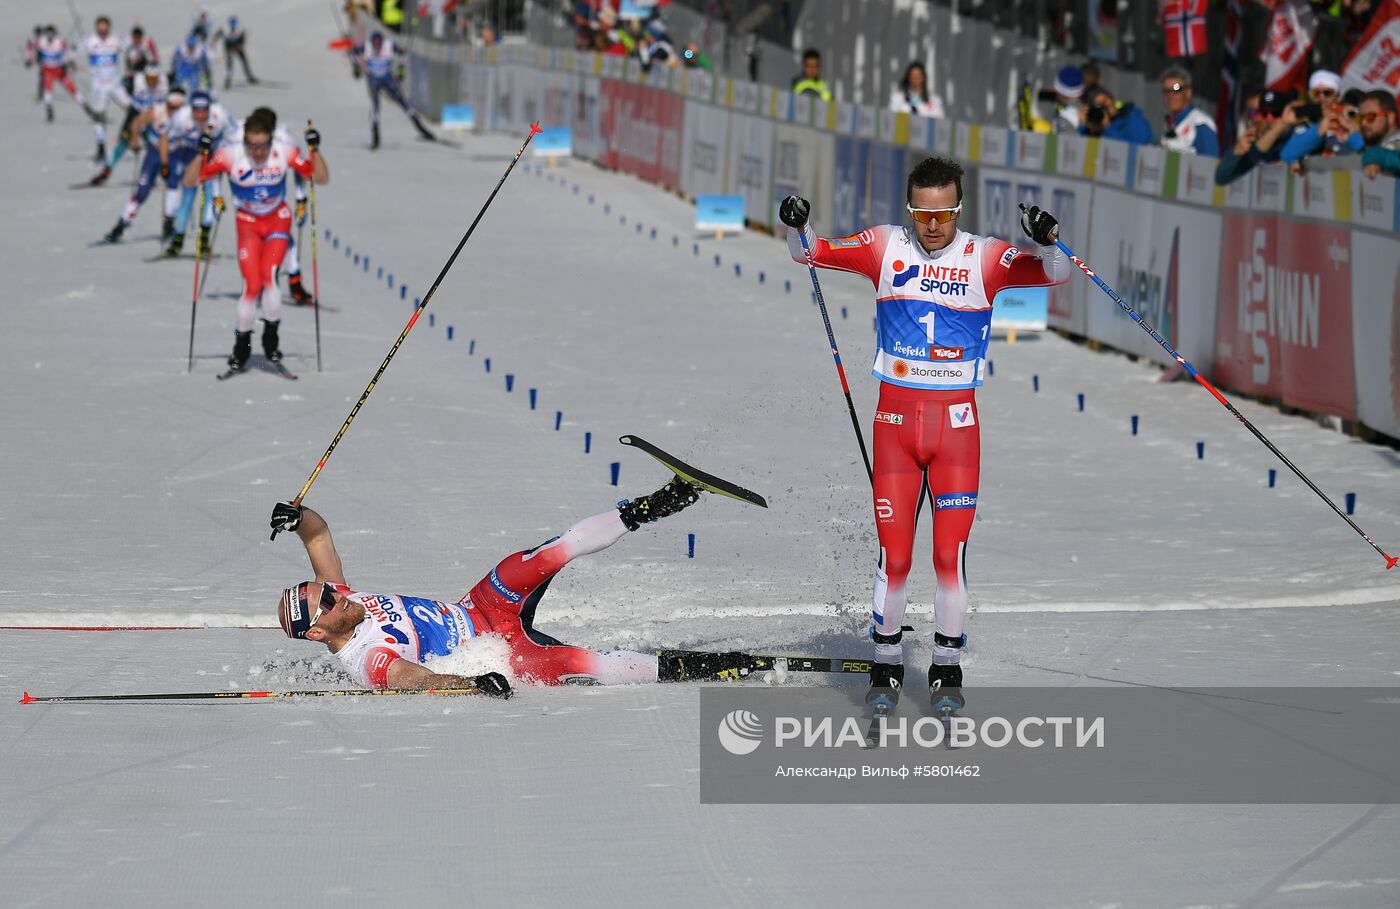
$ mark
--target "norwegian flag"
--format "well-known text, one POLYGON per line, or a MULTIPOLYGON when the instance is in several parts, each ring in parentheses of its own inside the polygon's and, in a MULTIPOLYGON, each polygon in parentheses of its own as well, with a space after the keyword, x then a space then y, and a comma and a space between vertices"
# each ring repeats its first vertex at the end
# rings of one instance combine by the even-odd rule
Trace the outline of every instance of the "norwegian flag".
POLYGON ((1266 85, 1269 90, 1282 91, 1305 87, 1308 68, 1308 53, 1313 44, 1317 25, 1316 17, 1308 0, 1278 0, 1274 8, 1267 41, 1260 55, 1266 65, 1266 85))
POLYGON ((1221 76, 1217 117, 1217 133, 1223 146, 1232 137, 1236 135, 1236 122, 1240 100, 1239 95, 1240 64, 1239 55, 1242 24, 1242 0, 1226 0, 1225 43, 1221 67, 1221 76))
POLYGON ((1206 22, 1207 0, 1162 0, 1161 19, 1164 31, 1166 56, 1172 58, 1192 56, 1206 52, 1207 35, 1206 22))

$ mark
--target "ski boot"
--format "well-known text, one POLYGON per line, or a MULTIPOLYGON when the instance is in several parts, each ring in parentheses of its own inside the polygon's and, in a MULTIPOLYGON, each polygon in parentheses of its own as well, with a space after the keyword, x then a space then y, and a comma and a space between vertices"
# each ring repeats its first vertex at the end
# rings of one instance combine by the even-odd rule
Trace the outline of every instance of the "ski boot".
POLYGON ((211 228, 207 226, 202 226, 198 235, 196 251, 196 257, 205 259, 212 258, 212 251, 210 248, 210 236, 211 228))
POLYGON ((115 225, 103 238, 103 242, 109 244, 114 244, 119 242, 127 226, 125 222, 119 220, 115 225))
POLYGON ((962 672, 959 664, 943 666, 935 664, 930 666, 929 679, 931 702, 935 713, 944 719, 966 706, 966 699, 961 695, 962 672))
MULTIPOLYGON (((942 664, 934 661, 930 666, 928 675, 932 706, 936 714, 945 719, 964 707, 966 702, 961 693, 963 678, 960 663, 956 662, 942 664)), ((966 647, 966 635, 954 638, 935 632, 935 660, 939 655, 937 651, 952 651, 951 658, 959 659, 961 650, 966 647)))
POLYGON ((174 220, 173 216, 163 216, 160 238, 161 242, 168 242, 174 234, 174 220))
POLYGON ((106 160, 106 151, 104 142, 100 141, 96 143, 96 150, 94 158, 94 163, 100 164, 104 164, 106 160))
POLYGON ((165 249, 164 254, 165 258, 177 258, 181 253, 183 245, 184 235, 180 233, 172 233, 169 239, 169 242, 165 249))
POLYGON ((289 287, 294 305, 304 306, 311 305, 314 301, 312 295, 305 290, 300 273, 294 273, 289 276, 289 287))
POLYGON ((380 145, 380 134, 378 125, 374 124, 371 128, 371 150, 377 150, 380 145))
POLYGON ((660 651, 658 655, 658 681, 667 682, 692 681, 732 681, 748 677, 753 671, 753 660, 750 655, 740 652, 728 652, 710 653, 687 651, 660 651))
POLYGON ((424 126, 419 117, 415 115, 410 118, 412 123, 417 130, 421 138, 427 141, 435 142, 438 138, 424 126))
POLYGON ((279 328, 280 322, 276 320, 265 320, 262 337, 262 346, 267 360, 272 363, 280 363, 283 358, 279 345, 279 328))
POLYGON ((699 500, 701 490, 675 475, 671 481, 654 493, 633 499, 625 499, 618 503, 617 508, 624 523, 630 531, 636 531, 643 523, 651 523, 680 511, 699 500))
POLYGON ((904 678, 901 643, 904 631, 912 630, 912 626, 905 625, 892 634, 882 634, 872 627, 870 635, 876 646, 876 660, 871 664, 870 687, 866 697, 866 705, 871 707, 876 717, 890 715, 897 705, 904 678))
POLYGON ((89 185, 96 187, 104 185, 110 175, 110 168, 104 164, 99 173, 89 180, 89 185))
POLYGON ((46 122, 51 123, 54 121, 54 110, 52 105, 45 105, 46 122))
POLYGON ((227 363, 231 371, 240 372, 245 370, 251 354, 251 331, 235 331, 236 339, 232 354, 228 358, 227 363))
POLYGON ((871 708, 876 716, 886 716, 892 713, 897 705, 904 678, 904 668, 902 664, 892 664, 876 662, 871 664, 870 687, 865 700, 866 705, 871 708))

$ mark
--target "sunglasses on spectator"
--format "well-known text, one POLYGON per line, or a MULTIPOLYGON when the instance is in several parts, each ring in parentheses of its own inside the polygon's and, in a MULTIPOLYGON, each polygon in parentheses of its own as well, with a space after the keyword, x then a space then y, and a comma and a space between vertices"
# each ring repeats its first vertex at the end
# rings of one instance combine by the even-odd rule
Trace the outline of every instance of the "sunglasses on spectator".
POLYGON ((911 217, 917 222, 926 224, 935 221, 941 224, 948 223, 957 218, 963 208, 960 204, 954 208, 936 209, 925 209, 906 206, 911 217))
POLYGON ((1172 83, 1163 85, 1163 93, 1167 93, 1171 94, 1178 93, 1187 89, 1187 86, 1179 82, 1174 82, 1172 83))
POLYGON ((334 591, 329 583, 323 583, 319 604, 312 618, 310 625, 313 626, 317 623, 322 614, 331 610, 335 607, 335 598, 334 591))
POLYGON ((1363 123, 1368 125, 1378 119, 1384 117, 1384 112, 1379 112, 1373 111, 1364 113, 1357 112, 1353 115, 1363 123))
POLYGON ((1312 91, 1311 94, 1316 97, 1324 97, 1329 98, 1336 97, 1338 93, 1332 89, 1321 88, 1312 91))

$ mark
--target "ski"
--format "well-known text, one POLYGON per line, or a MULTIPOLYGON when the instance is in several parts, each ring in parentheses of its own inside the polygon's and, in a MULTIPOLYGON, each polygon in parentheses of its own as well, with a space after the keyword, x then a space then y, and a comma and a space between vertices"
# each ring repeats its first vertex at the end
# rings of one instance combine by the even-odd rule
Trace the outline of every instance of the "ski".
POLYGON ((658 651, 661 679, 665 681, 728 680, 745 678, 757 671, 778 671, 869 674, 871 664, 869 660, 798 656, 757 655, 740 652, 718 652, 675 650, 658 651))
MULTIPOLYGON (((183 253, 176 256, 168 256, 163 253, 155 256, 144 257, 142 261, 147 264, 151 264, 166 261, 192 261, 195 257, 193 253, 183 253)), ((206 256, 201 258, 201 261, 207 263, 211 258, 217 260, 225 258, 224 254, 214 253, 212 257, 206 256)))
POLYGON ((463 147, 461 144, 453 140, 436 134, 431 140, 426 137, 421 137, 424 141, 442 145, 448 148, 459 150, 463 147))
MULTIPOLYGON (((280 363, 264 363, 261 367, 261 371, 269 372, 288 380, 298 380, 299 376, 293 373, 280 363)), ((248 364, 241 368, 231 367, 215 377, 219 381, 223 381, 233 376, 251 371, 248 364)))
MULTIPOLYGON (((634 435, 623 435, 619 440, 622 444, 634 447, 652 456, 668 469, 685 481, 708 491, 762 507, 767 508, 766 500, 760 495, 735 484, 694 468, 672 455, 649 442, 634 435)), ((801 670, 802 671, 845 671, 826 669, 801 670)))

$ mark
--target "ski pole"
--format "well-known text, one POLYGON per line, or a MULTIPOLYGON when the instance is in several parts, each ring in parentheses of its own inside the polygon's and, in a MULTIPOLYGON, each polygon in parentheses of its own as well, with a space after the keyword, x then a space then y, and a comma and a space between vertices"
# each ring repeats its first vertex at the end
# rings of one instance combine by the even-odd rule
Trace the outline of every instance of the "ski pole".
MULTIPOLYGON (((308 205, 312 230, 311 253, 313 277, 313 320, 314 318, 318 374, 322 370, 321 335, 319 313, 319 286, 317 252, 315 188, 314 174, 309 182, 308 197, 308 205)), ((311 151, 313 164, 318 151, 315 147, 311 151)), ((298 226, 298 245, 300 249, 301 228, 298 226)), ((307 125, 308 130, 312 128, 312 121, 308 118, 307 125)))
POLYGON ((1208 392, 1276 456, 1374 549, 1384 558, 1387 571, 1400 562, 1400 557, 1390 555, 1368 535, 1257 428, 1208 380, 1165 340, 1159 332, 1137 314, 1124 300, 1061 241, 1056 238, 1056 244, 1069 258, 1135 322, 1151 337, 1196 381, 1208 392))
MULTIPOLYGON (((291 504, 298 508, 386 369, 433 296, 518 161, 523 155, 534 136, 543 131, 537 122, 531 125, 529 133, 436 278, 415 309, 412 315, 386 356, 296 497, 291 504)), ((273 530, 270 539, 275 540, 278 530, 273 530)))
MULTIPOLYGON (((212 257, 222 219, 223 210, 221 206, 216 203, 215 208, 213 228, 211 232, 208 248, 204 252, 205 265, 203 277, 200 281, 198 295, 202 299, 209 274, 212 269, 212 257)), ((201 219, 203 214, 201 209, 201 219)))
MULTIPOLYGON (((191 323, 190 328, 187 373, 192 373, 196 310, 201 288, 199 277, 200 267, 201 251, 197 249, 195 259, 194 284, 192 290, 191 323)), ((202 220, 206 193, 205 182, 200 181, 199 216, 202 220)), ((201 154, 201 172, 208 159, 208 153, 201 154)))
POLYGON ((265 699, 309 697, 393 696, 431 694, 435 695, 464 696, 476 695, 509 697, 508 693, 501 695, 494 695, 478 687, 444 689, 340 689, 324 690, 184 692, 176 693, 118 694, 69 696, 34 696, 25 691, 19 704, 78 702, 101 702, 179 700, 247 699, 265 699))
POLYGON ((803 249, 807 256, 809 273, 824 325, 850 416, 868 476, 873 484, 873 471, 841 358, 819 283, 815 267, 812 261, 812 251, 807 240, 806 225, 799 232, 803 249))

